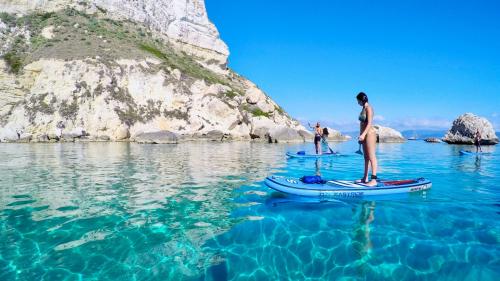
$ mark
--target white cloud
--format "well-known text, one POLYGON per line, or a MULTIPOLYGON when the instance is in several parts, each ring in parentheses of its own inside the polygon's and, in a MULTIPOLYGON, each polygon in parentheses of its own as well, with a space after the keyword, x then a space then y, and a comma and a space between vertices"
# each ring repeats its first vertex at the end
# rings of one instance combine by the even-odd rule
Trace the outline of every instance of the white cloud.
POLYGON ((393 127, 399 130, 427 129, 443 130, 451 128, 452 121, 446 119, 438 118, 404 118, 388 122, 387 122, 390 127, 393 127))
POLYGON ((385 117, 381 115, 375 115, 373 119, 376 123, 377 122, 385 121, 385 117))

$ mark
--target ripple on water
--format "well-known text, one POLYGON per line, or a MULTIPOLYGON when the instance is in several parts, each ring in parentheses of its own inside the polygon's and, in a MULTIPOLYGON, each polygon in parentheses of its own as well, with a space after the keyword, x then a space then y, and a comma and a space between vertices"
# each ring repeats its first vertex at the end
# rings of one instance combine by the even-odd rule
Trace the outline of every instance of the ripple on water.
MULTIPOLYGON (((380 176, 386 178, 407 178, 425 176, 433 181, 433 187, 429 192, 383 200, 336 201, 319 203, 315 200, 301 200, 271 191, 261 183, 265 176, 275 173, 288 176, 320 173, 325 177, 351 179, 360 178, 362 157, 355 155, 320 161, 284 158, 285 151, 310 150, 310 145, 277 145, 237 143, 196 143, 162 146, 119 143, 24 145, 0 145, 0 158, 13 160, 0 162, 0 280, 319 280, 500 280, 500 239, 498 186, 490 184, 500 180, 500 156, 494 147, 492 156, 479 158, 458 156, 458 147, 412 142, 406 144, 380 145, 377 150, 381 165, 380 176)), ((355 142, 334 144, 336 149, 351 155, 358 148, 355 142)))

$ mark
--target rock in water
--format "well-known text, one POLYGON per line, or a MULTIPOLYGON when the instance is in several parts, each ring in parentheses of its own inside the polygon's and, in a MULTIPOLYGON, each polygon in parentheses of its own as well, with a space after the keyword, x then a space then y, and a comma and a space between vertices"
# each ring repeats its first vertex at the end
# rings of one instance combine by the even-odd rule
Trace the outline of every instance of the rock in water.
POLYGON ((297 131, 287 127, 277 127, 279 128, 275 128, 269 132, 269 138, 270 136, 269 142, 277 143, 280 142, 290 142, 299 141, 303 142, 304 140, 302 136, 297 131))
POLYGON ((341 132, 336 130, 329 127, 327 127, 329 134, 327 140, 330 141, 346 141, 350 139, 350 137, 342 134, 341 132))
POLYGON ((373 126, 377 133, 379 143, 402 143, 406 141, 405 139, 400 132, 394 129, 388 127, 384 127, 379 125, 375 125, 373 126))
POLYGON ((177 136, 175 133, 167 131, 157 131, 159 132, 155 132, 141 133, 139 134, 134 137, 134 140, 139 143, 156 144, 173 144, 177 143, 177 136))
POLYGON ((442 141, 438 138, 427 138, 426 137, 425 142, 434 143, 441 143, 442 141))
POLYGON ((491 123, 485 118, 477 116, 471 113, 467 113, 458 117, 453 123, 452 127, 443 138, 443 142, 444 141, 450 144, 474 144, 474 136, 477 130, 479 130, 481 134, 482 138, 481 144, 486 145, 495 145, 499 143, 499 140, 495 132, 491 123))

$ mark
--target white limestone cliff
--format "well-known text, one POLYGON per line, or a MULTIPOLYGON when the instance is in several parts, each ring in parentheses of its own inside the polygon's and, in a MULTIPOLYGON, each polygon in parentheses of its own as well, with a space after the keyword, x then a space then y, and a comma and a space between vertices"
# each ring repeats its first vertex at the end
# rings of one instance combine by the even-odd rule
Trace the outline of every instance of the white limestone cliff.
POLYGON ((305 128, 285 113, 283 109, 253 83, 235 73, 225 66, 228 52, 215 27, 208 19, 203 0, 163 0, 157 1, 135 0, 61 0, 43 1, 0 0, 0 40, 0 130, 0 141, 119 141, 126 140, 142 142, 173 143, 180 141, 205 139, 210 140, 270 140, 282 142, 303 141, 305 128))
POLYGON ((226 63, 229 52, 225 43, 220 39, 218 31, 208 18, 204 1, 200 0, 159 0, 153 1, 143 0, 20 0, 0 0, 0 11, 16 14, 27 14, 35 12, 49 12, 58 11, 70 7, 89 13, 100 13, 105 17, 121 20, 128 20, 145 25, 158 36, 165 36, 173 43, 178 43, 179 48, 194 55, 204 57, 206 61, 211 60, 218 60, 222 65, 226 63))
MULTIPOLYGON (((269 111, 265 112, 259 107, 254 108, 264 116, 257 116, 248 106, 245 95, 232 94, 228 86, 217 84, 208 85, 204 80, 182 81, 181 75, 173 71, 169 73, 162 69, 156 68, 160 62, 151 58, 143 61, 129 60, 121 60, 114 62, 112 66, 94 59, 67 62, 60 60, 40 60, 26 66, 23 76, 6 75, 0 84, 0 88, 3 92, 0 104, 4 127, 0 132, 0 141, 3 133, 5 140, 13 141, 16 136, 13 132, 30 133, 34 142, 62 137, 69 139, 84 137, 91 140, 120 140, 146 132, 169 131, 188 138, 201 138, 205 135, 216 132, 228 139, 250 139, 251 134, 261 129, 263 134, 256 136, 264 139, 266 134, 278 128, 285 127, 299 132, 303 127, 279 111, 279 107, 255 86, 248 82, 245 91, 253 94, 260 91, 260 98, 269 111), (58 128, 58 124, 62 124, 64 128, 58 128), (186 88, 181 93, 180 88, 186 88)), ((279 139, 279 141, 295 141, 303 139, 298 135, 296 139, 279 139)), ((6 73, 4 63, 0 63, 0 73, 6 73)))

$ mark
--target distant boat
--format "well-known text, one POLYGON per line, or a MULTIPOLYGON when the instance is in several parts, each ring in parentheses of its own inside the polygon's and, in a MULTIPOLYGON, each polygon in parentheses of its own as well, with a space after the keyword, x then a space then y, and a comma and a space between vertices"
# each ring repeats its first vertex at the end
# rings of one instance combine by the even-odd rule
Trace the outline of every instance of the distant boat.
POLYGON ((409 136, 408 140, 418 140, 418 138, 414 136, 410 137, 409 136))

